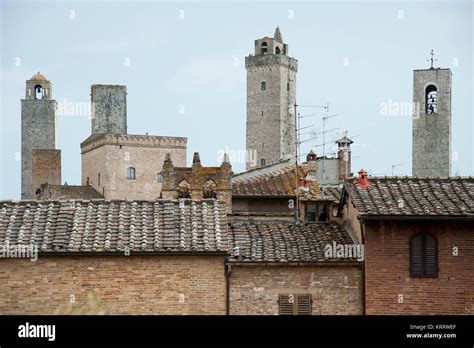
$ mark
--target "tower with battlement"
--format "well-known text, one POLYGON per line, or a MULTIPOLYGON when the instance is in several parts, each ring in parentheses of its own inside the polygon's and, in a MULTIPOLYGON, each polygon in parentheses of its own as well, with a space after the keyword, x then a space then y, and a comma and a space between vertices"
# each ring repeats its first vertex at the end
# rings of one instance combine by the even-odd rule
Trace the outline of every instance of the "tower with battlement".
POLYGON ((295 121, 294 108, 296 101, 296 84, 297 60, 288 56, 288 45, 284 43, 278 26, 273 37, 265 37, 255 40, 255 53, 244 58, 247 72, 247 115, 246 128, 247 170, 276 163, 283 159, 294 158, 296 149, 295 140, 295 121))

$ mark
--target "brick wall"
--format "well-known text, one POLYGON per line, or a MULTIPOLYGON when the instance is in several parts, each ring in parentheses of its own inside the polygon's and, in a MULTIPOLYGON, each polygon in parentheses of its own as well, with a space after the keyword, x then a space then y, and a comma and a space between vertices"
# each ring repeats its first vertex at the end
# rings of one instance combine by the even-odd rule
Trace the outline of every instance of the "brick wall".
POLYGON ((98 308, 108 314, 226 314, 226 300, 224 265, 223 257, 210 257, 200 256, 196 257, 120 256, 87 256, 67 257, 41 256, 36 263, 25 259, 0 259, 0 314, 71 314, 78 308, 80 313, 91 313, 90 308, 98 308), (70 304, 71 298, 75 299, 75 305, 70 304), (97 299, 101 304, 94 304, 97 299))
POLYGON ((366 222, 365 227, 366 314, 474 314, 474 224, 455 222, 418 223, 414 222, 366 222), (409 272, 409 239, 413 234, 424 231, 434 234, 438 239, 438 263, 439 271, 438 278, 411 278, 409 272), (459 256, 453 256, 453 247, 458 247, 459 256), (399 295, 403 295, 403 303, 398 303, 399 295))
POLYGON ((323 314, 328 315, 350 314, 355 315, 362 314, 362 290, 361 269, 357 266, 233 266, 230 282, 230 314, 258 314, 273 315, 278 314, 278 294, 300 293, 311 294, 313 299, 312 310, 313 315, 323 314))

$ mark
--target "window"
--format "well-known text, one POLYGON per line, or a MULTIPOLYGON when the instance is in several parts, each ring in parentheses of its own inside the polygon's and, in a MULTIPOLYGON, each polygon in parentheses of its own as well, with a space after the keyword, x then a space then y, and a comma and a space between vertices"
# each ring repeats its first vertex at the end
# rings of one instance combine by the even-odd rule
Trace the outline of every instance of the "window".
POLYGON ((162 183, 162 175, 163 174, 159 173, 157 175, 157 181, 158 183, 162 183))
POLYGON ((261 84, 261 90, 264 91, 266 90, 266 82, 262 81, 261 84))
POLYGON ((279 295, 279 315, 312 315, 312 298, 311 294, 286 294, 284 295, 279 295))
POLYGON ((39 99, 37 100, 43 99, 44 93, 43 89, 41 85, 36 85, 35 88, 35 99, 39 99))
POLYGON ((268 46, 266 42, 262 42, 261 47, 261 54, 266 54, 268 51, 268 46))
POLYGON ((136 178, 136 171, 134 167, 128 167, 127 170, 127 179, 130 180, 135 180, 136 178))
POLYGON ((261 161, 260 165, 262 166, 262 167, 266 165, 266 160, 262 158, 261 161))
POLYGON ((213 180, 209 179, 204 183, 203 190, 203 198, 216 198, 216 192, 217 186, 213 180))
POLYGON ((191 196, 191 186, 188 181, 187 182, 184 178, 178 185, 177 189, 178 193, 178 198, 190 198, 191 196))
POLYGON ((433 236, 426 233, 420 233, 413 236, 410 240, 410 277, 438 277, 438 252, 437 239, 433 236))
POLYGON ((100 173, 98 173, 98 186, 100 186, 100 173))
POLYGON ((290 84, 288 81, 287 86, 287 91, 290 91, 290 84))
POLYGON ((432 85, 428 85, 426 89, 425 97, 426 111, 427 114, 436 113, 437 111, 437 102, 438 104, 437 90, 436 86, 432 85))
POLYGON ((305 212, 306 222, 309 223, 323 223, 328 221, 328 217, 327 210, 328 208, 326 203, 314 203, 310 204, 310 203, 305 205, 305 212))
POLYGON ((281 52, 279 47, 276 47, 275 52, 276 54, 280 54, 281 52))

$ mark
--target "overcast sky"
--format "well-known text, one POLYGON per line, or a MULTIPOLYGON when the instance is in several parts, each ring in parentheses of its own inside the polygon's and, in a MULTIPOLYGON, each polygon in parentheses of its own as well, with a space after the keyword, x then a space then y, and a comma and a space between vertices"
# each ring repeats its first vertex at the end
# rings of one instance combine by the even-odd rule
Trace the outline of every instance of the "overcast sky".
MULTIPOLYGON (((339 115, 327 121, 327 129, 346 129, 355 142, 353 148, 353 171, 363 167, 371 174, 390 175, 395 163, 395 175, 411 175, 411 115, 397 113, 395 108, 412 102, 413 69, 428 68, 429 50, 435 49, 436 66, 451 68, 453 73, 452 122, 453 174, 473 175, 473 40, 472 27, 473 7, 471 1, 415 2, 396 1, 384 3, 364 1, 338 2, 228 2, 223 4, 201 1, 175 3, 114 1, 101 2, 1 1, 1 104, 0 199, 18 199, 20 195, 20 99, 24 97, 25 81, 40 70, 52 83, 54 97, 65 110, 59 118, 58 145, 62 152, 62 180, 72 184, 80 184, 80 143, 90 135, 90 118, 80 108, 89 104, 91 84, 123 84, 127 86, 128 130, 130 134, 188 136, 188 164, 192 159, 192 152, 199 151, 204 166, 218 165, 218 154, 226 149, 240 153, 245 150, 246 88, 245 56, 252 52, 255 39, 272 35, 279 24, 290 54, 298 60, 297 103, 304 105, 330 105, 329 115, 339 115), (387 105, 392 112, 385 115, 387 105)), ((314 125, 310 129, 321 130, 323 111, 317 108, 299 108, 302 114, 319 114, 302 120, 302 126, 314 125)), ((321 155, 321 138, 303 143, 302 152, 312 148, 321 155)), ((243 160, 236 155, 232 164, 235 172, 244 170, 243 160)), ((325 141, 334 140, 340 133, 328 132, 325 141)), ((331 144, 326 150, 329 154, 334 148, 331 144)))

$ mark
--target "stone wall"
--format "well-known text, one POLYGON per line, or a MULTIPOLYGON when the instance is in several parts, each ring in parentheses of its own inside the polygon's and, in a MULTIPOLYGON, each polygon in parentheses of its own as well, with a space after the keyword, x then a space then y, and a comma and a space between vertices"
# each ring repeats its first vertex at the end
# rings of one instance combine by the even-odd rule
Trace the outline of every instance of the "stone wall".
POLYGON ((279 294, 312 294, 312 315, 338 315, 343 314, 358 315, 362 314, 362 274, 360 266, 303 266, 233 266, 230 281, 230 313, 235 315, 256 314, 273 315, 278 314, 278 302, 279 294))
POLYGON ((103 311, 107 314, 226 314, 226 302, 224 258, 217 256, 128 256, 43 256, 36 263, 26 259, 0 259, 0 314, 94 314, 94 311, 103 311))
POLYGON ((21 199, 28 199, 33 198, 34 193, 32 183, 32 149, 56 149, 56 139, 57 117, 55 112, 56 104, 55 100, 48 99, 36 100, 32 99, 28 100, 21 100, 21 199))
POLYGON ((160 196, 162 183, 158 182, 157 174, 161 172, 166 154, 170 153, 174 163, 179 166, 186 166, 186 138, 174 137, 141 136, 121 135, 111 135, 107 134, 97 141, 84 142, 81 146, 82 154, 82 185, 87 185, 88 179, 90 185, 107 199, 148 200, 154 200, 160 196), (136 179, 132 180, 127 180, 127 170, 130 166, 135 168, 136 179), (98 177, 100 172, 100 186, 98 177))
POLYGON ((413 176, 429 176, 436 177, 440 176, 445 177, 449 176, 451 172, 451 71, 447 69, 414 70, 413 96, 415 111, 419 110, 419 114, 414 113, 413 120, 412 163, 412 168, 413 176), (438 109, 436 113, 428 114, 425 111, 425 93, 427 85, 434 85, 437 87, 438 99, 438 109))
POLYGON ((126 94, 127 96, 126 86, 112 85, 91 85, 91 101, 92 109, 91 134, 102 133, 127 134, 127 111, 126 94))

